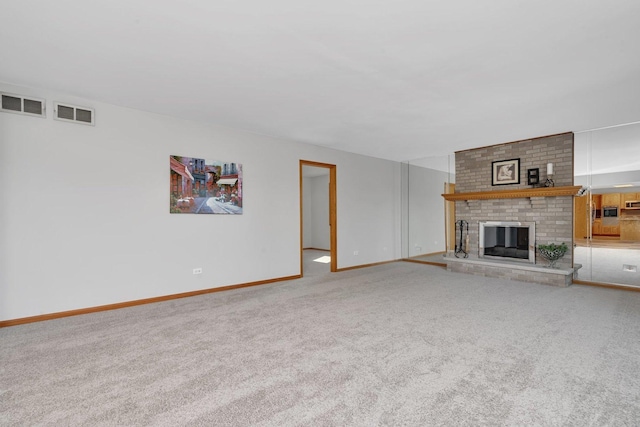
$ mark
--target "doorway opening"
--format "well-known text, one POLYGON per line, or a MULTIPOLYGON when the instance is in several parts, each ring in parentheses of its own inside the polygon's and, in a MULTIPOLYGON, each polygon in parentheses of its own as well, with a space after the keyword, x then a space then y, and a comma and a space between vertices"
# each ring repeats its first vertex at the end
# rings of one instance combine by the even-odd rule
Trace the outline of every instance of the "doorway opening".
POLYGON ((336 197, 336 165, 304 160, 300 160, 300 273, 303 277, 305 273, 305 251, 315 258, 311 261, 324 265, 329 264, 331 272, 337 272, 337 220, 336 197))

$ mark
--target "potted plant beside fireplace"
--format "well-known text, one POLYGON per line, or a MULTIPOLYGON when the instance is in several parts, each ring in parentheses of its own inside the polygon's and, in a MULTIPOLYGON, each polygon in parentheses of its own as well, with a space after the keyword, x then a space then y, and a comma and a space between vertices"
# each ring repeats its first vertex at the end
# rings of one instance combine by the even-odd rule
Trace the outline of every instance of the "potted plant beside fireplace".
POLYGON ((549 268, 555 268, 556 262, 565 255, 568 250, 568 246, 564 242, 560 244, 551 243, 546 245, 538 245, 538 251, 542 257, 549 261, 549 268))

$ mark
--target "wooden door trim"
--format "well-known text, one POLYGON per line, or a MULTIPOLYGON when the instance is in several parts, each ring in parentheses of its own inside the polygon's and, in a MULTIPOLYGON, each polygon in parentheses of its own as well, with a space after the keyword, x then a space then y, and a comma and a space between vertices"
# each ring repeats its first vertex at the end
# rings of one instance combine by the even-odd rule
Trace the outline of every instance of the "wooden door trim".
POLYGON ((334 272, 338 271, 337 260, 337 178, 336 165, 306 160, 300 160, 299 163, 300 219, 300 274, 303 275, 303 235, 304 231, 303 224, 303 167, 307 166, 325 168, 329 169, 329 211, 330 233, 330 254, 331 260, 330 267, 330 271, 334 272))
MULTIPOLYGON (((455 202, 445 200, 444 206, 445 216, 445 252, 453 251, 455 247, 455 232, 456 234, 455 225, 456 221, 455 216, 455 202)), ((455 183, 445 182, 444 186, 444 190, 445 194, 455 193, 455 183)))

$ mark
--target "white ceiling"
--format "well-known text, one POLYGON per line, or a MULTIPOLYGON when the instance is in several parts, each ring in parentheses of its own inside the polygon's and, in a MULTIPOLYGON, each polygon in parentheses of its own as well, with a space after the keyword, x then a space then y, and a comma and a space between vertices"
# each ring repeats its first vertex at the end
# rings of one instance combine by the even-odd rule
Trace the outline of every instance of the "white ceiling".
POLYGON ((640 38, 640 1, 550 0, 527 1, 507 0, 406 0, 393 2, 386 0, 256 0, 234 1, 212 0, 115 0, 100 2, 82 0, 13 0, 0 3, 0 81, 61 91, 82 97, 158 113, 189 118, 361 154, 399 161, 446 154, 458 150, 568 131, 578 131, 640 120, 640 56, 635 46, 640 38))

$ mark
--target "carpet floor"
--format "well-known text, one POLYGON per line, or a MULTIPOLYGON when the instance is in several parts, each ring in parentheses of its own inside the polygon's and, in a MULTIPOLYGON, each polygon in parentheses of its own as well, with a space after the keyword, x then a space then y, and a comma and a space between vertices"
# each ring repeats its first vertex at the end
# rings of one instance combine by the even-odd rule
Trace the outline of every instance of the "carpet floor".
POLYGON ((635 426, 640 419, 640 293, 576 285, 562 288, 452 273, 434 266, 401 262, 129 308, 0 329, 0 425, 175 426, 386 426, 505 425, 635 426))

